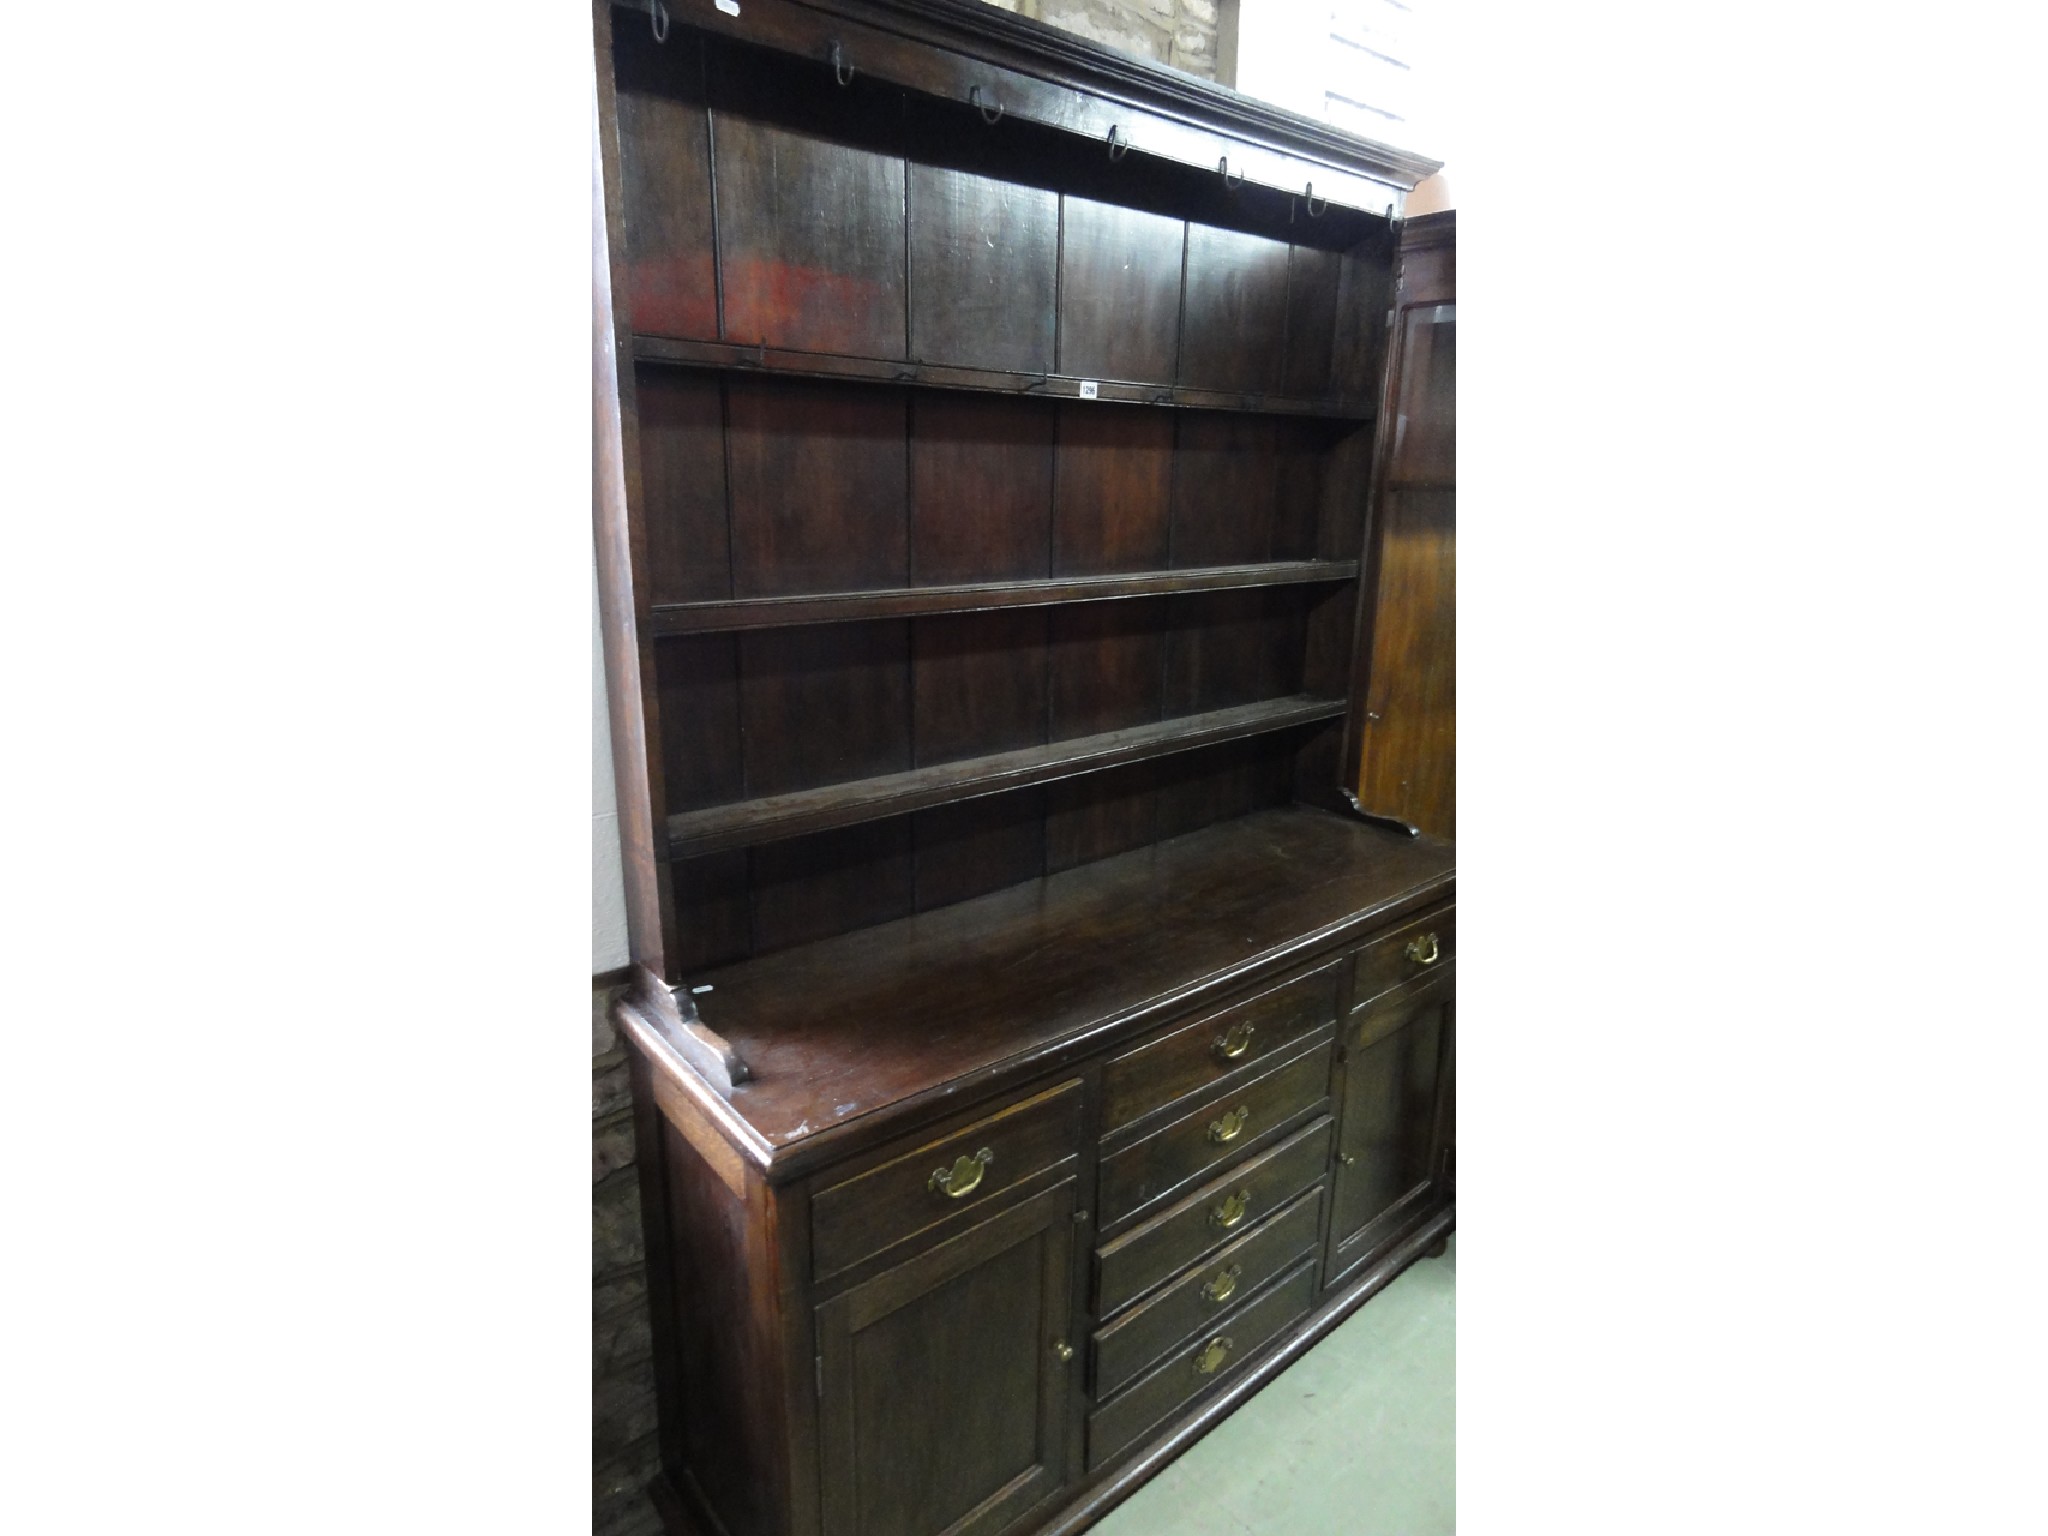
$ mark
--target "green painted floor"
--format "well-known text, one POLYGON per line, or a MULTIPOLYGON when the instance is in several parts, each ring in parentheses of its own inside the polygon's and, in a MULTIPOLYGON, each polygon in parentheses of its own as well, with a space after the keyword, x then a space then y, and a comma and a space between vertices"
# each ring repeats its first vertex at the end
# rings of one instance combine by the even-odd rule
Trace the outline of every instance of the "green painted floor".
POLYGON ((1092 1536, 1448 1536, 1455 1528, 1455 1234, 1443 1259, 1419 1259, 1385 1290, 1095 1527, 1092 1536))

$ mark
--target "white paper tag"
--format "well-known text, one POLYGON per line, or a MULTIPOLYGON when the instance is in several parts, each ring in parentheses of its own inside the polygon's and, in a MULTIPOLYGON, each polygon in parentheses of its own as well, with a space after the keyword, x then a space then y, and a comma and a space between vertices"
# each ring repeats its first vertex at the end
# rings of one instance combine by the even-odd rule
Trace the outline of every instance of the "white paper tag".
POLYGON ((738 0, 714 0, 715 8, 723 14, 733 17, 739 16, 740 10, 738 0))
POLYGON ((1079 383, 1079 398, 1086 399, 1098 399, 1098 382, 1093 380, 1084 380, 1079 383))

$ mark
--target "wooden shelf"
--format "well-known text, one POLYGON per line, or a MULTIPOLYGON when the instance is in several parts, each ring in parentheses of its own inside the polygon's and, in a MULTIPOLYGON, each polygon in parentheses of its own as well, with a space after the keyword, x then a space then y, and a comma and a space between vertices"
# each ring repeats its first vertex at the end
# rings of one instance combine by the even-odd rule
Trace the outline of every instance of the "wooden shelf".
POLYGON ((670 859, 687 858, 839 828, 953 802, 1041 784, 1153 758, 1341 717, 1347 708, 1343 700, 1296 696, 1157 722, 1107 733, 909 770, 905 772, 727 804, 668 817, 670 859))
POLYGON ((1075 375, 1024 373, 792 350, 780 348, 634 334, 632 346, 635 361, 756 373, 912 385, 1059 400, 1079 399, 1083 382, 1095 384, 1099 401, 1365 421, 1373 417, 1373 402, 1363 398, 1293 398, 1114 380, 1087 380, 1075 375))
POLYGON ((811 594, 656 605, 649 626, 655 635, 705 633, 1096 601, 1143 596, 1271 586, 1335 583, 1357 579, 1357 561, 1301 561, 1140 572, 1126 574, 877 590, 855 593, 811 594))

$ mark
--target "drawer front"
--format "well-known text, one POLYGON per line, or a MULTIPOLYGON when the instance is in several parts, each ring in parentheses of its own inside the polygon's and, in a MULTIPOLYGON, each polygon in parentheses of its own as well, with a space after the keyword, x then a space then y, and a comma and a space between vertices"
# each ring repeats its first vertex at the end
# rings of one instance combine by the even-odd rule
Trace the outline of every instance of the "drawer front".
POLYGON ((1328 1031, 1322 1044, 1258 1077, 1211 1096, 1160 1129, 1103 1159, 1099 1195, 1101 1225, 1105 1228, 1148 1207, 1171 1192, 1234 1161, 1244 1149, 1327 1098, 1335 1032, 1328 1031))
POLYGON ((1235 1241, 1093 1336, 1093 1394, 1098 1400, 1110 1396, 1152 1362, 1212 1325, 1230 1306, 1254 1294, 1297 1261, 1314 1253, 1324 1193, 1319 1187, 1293 1201, 1246 1236, 1235 1241))
POLYGON ((1351 1009, 1355 1012, 1392 987, 1448 965, 1455 953, 1455 906, 1443 906, 1410 921, 1361 948, 1356 955, 1351 1009))
POLYGON ((1113 1131, 1152 1111, 1290 1046, 1336 1016, 1344 962, 1339 960, 1315 972, 1197 1021, 1109 1061, 1105 1074, 1104 1130, 1113 1131))
POLYGON ((854 1177, 818 1190, 812 1200, 813 1271, 820 1280, 967 1210, 979 1209, 1000 1192, 1079 1153, 1083 1139, 1081 1082, 1072 1080, 997 1112, 969 1126, 923 1144, 854 1177))
POLYGON ((1209 1389, 1235 1378, 1260 1351, 1310 1311, 1314 1290, 1314 1265, 1304 1262, 1266 1290, 1224 1316, 1089 1418, 1088 1463, 1091 1470, 1127 1448, 1147 1431, 1209 1389))
POLYGON ((1097 1315, 1104 1319, 1236 1236, 1324 1177, 1329 1159, 1333 1121, 1326 1115, 1265 1153, 1238 1166, 1100 1248, 1097 1255, 1097 1315))

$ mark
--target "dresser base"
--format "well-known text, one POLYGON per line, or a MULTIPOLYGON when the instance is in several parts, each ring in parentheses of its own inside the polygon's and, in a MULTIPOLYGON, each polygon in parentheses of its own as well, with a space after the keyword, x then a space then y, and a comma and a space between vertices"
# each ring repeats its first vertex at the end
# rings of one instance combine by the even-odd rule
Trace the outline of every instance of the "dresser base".
MULTIPOLYGON (((1177 1420, 1171 1421, 1133 1450, 1076 1485, 1068 1498, 1035 1521, 1017 1525, 1013 1536, 1071 1536, 1088 1529, 1164 1469, 1315 1346, 1418 1259, 1442 1256, 1456 1225, 1455 1203, 1437 1208, 1364 1270, 1325 1297, 1297 1329, 1277 1342, 1264 1359, 1233 1381, 1227 1390, 1177 1420)), ((729 1536, 722 1524, 692 1489, 679 1490, 664 1472, 654 1479, 648 1490, 670 1536, 729 1536)))

